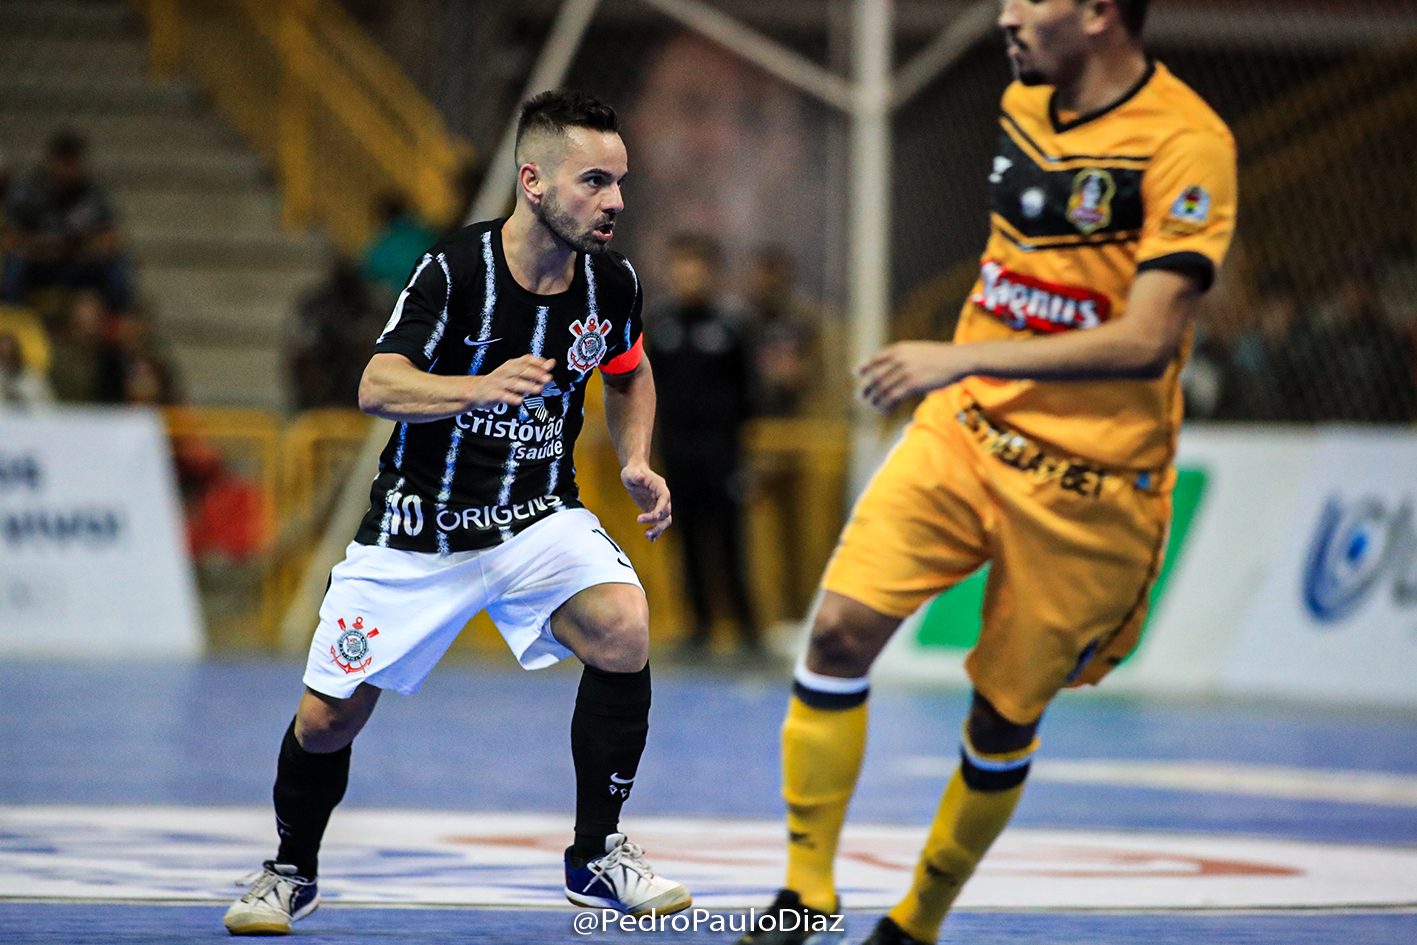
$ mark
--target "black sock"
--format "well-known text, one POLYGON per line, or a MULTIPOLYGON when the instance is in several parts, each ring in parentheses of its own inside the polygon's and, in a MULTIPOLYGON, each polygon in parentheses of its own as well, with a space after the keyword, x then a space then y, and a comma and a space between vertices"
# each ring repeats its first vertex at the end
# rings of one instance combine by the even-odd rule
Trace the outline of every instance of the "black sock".
POLYGON ((570 855, 585 861, 605 854, 605 837, 617 831, 621 807, 629 794, 645 744, 651 700, 650 672, 648 665, 637 673, 611 673, 585 665, 571 725, 571 744, 577 779, 576 838, 570 855))
POLYGON ((347 786, 351 752, 351 745, 327 754, 312 753, 301 747, 295 735, 295 724, 293 720, 282 742, 273 794, 280 843, 276 862, 296 865, 299 876, 313 879, 317 876, 319 847, 331 813, 343 797, 347 786))

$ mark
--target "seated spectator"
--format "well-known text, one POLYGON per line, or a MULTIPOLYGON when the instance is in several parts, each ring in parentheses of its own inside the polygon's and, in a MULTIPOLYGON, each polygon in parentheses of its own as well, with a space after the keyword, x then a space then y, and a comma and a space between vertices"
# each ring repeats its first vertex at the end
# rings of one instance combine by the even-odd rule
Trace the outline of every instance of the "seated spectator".
POLYGON ((813 321, 795 297, 793 262, 784 250, 769 248, 759 253, 753 262, 750 277, 751 344, 753 369, 752 408, 757 415, 777 417, 796 416, 803 412, 808 394, 820 379, 822 372, 817 349, 817 331, 813 321))
POLYGON ((1217 417, 1251 421, 1304 421, 1313 419, 1309 390, 1311 386, 1308 370, 1313 357, 1313 340, 1295 286, 1285 273, 1272 273, 1261 280, 1253 322, 1234 340, 1217 417))
POLYGON ((49 143, 45 163, 13 184, 5 202, 4 267, 0 294, 7 303, 23 304, 33 290, 47 287, 98 289, 111 309, 123 312, 131 301, 130 264, 118 249, 113 208, 104 190, 92 180, 86 162, 86 140, 71 130, 57 132, 49 143))
POLYGON ((52 344, 50 382, 58 399, 65 402, 88 403, 121 403, 124 398, 124 369, 121 351, 105 337, 107 314, 101 296, 93 290, 83 290, 73 296, 64 326, 52 344))
POLYGON ((357 407, 359 382, 364 368, 373 352, 373 346, 387 317, 387 312, 376 304, 354 261, 342 256, 334 261, 326 280, 302 297, 298 306, 293 335, 289 340, 289 357, 291 388, 297 410, 319 407, 357 407))
POLYGON ((261 550, 263 542, 263 504, 260 490, 254 483, 230 469, 220 454, 200 437, 180 437, 173 441, 174 460, 186 519, 189 547, 198 564, 219 563, 238 563, 254 558, 261 550))
POLYGON ((379 227, 363 251, 360 266, 362 276, 387 292, 390 302, 402 291, 419 259, 437 241, 438 236, 419 221, 408 200, 403 194, 391 192, 382 196, 377 203, 376 210, 379 227))
POLYGON ((8 194, 11 181, 11 170, 3 150, 0 150, 0 208, 4 207, 8 194))
POLYGON ((47 375, 51 356, 50 338, 44 324, 36 312, 29 309, 0 303, 0 332, 14 335, 19 343, 27 366, 43 375, 47 375))
POLYGON ((1337 295, 1337 321, 1315 337, 1313 368, 1308 381, 1316 397, 1317 419, 1354 422, 1409 424, 1417 417, 1417 378, 1414 374, 1414 353, 1409 338, 1395 328, 1386 312, 1371 263, 1355 261, 1337 295))
POLYGON ((0 407, 31 407, 50 402, 53 398, 45 377, 26 363, 23 348, 18 337, 13 333, 0 331, 0 407))
POLYGON ((125 404, 158 407, 175 405, 179 402, 176 383, 170 365, 162 358, 150 351, 144 350, 135 353, 126 359, 123 392, 125 404))

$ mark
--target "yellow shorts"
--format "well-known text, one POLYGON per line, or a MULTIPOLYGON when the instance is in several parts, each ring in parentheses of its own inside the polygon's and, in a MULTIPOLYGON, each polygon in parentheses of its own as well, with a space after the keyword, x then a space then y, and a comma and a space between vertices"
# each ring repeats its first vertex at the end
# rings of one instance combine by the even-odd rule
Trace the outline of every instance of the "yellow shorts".
POLYGON ((1061 687, 1097 683, 1137 645, 1146 614, 1150 588, 1159 570, 1171 514, 1172 471, 1150 477, 1101 469, 1008 432, 984 417, 959 388, 947 390, 956 420, 939 427, 913 423, 856 505, 826 571, 822 586, 887 615, 902 618, 990 561, 980 638, 964 664, 975 686, 1005 717, 1022 724, 1036 720, 1061 687))

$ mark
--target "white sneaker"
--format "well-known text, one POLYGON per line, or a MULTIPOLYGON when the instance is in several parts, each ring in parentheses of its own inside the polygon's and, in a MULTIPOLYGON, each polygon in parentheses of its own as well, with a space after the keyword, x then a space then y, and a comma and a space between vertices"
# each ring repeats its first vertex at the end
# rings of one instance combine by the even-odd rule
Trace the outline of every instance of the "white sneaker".
POLYGON ((615 833, 606 838, 606 854, 577 867, 572 865, 569 848, 566 857, 566 895, 569 901, 579 906, 616 909, 636 917, 653 913, 667 916, 689 908, 693 901, 685 887, 655 874, 643 857, 643 849, 630 841, 623 834, 615 833))
POLYGON ((320 899, 316 881, 298 876, 294 865, 266 861, 261 869, 238 881, 237 885, 250 887, 249 891, 233 904, 226 913, 223 922, 232 935, 285 935, 291 932, 291 923, 308 915, 318 907, 320 899))

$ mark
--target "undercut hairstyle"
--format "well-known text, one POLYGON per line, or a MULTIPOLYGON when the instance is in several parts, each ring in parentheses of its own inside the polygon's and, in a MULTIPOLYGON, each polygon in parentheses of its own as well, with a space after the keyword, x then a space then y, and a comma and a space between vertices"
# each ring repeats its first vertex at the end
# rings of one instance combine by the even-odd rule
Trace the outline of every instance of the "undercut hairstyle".
POLYGON ((550 90, 538 94, 527 100, 521 106, 516 135, 516 153, 520 156, 523 139, 528 135, 546 132, 563 135, 571 128, 586 128, 594 131, 619 133, 620 125, 618 115, 612 107, 591 95, 576 91, 550 90))

